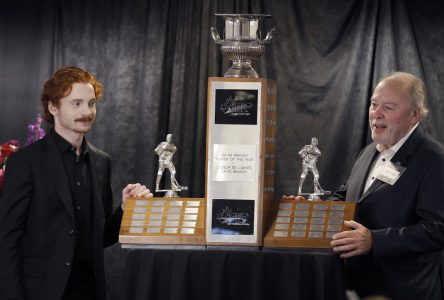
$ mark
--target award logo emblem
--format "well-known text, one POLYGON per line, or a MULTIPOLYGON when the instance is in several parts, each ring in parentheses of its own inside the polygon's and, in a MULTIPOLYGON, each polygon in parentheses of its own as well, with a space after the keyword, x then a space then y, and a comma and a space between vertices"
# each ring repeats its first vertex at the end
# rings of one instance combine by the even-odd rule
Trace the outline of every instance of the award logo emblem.
POLYGON ((177 149, 173 142, 173 134, 167 134, 166 141, 162 142, 156 147, 154 151, 159 157, 159 163, 156 181, 156 192, 165 192, 165 197, 178 197, 177 191, 181 191, 189 189, 185 186, 180 186, 175 177, 176 173, 176 170, 172 160, 175 153, 177 149), (170 185, 170 189, 160 189, 159 187, 161 179, 165 169, 168 169, 170 173, 170 177, 171 181, 170 185))
POLYGON ((264 39, 261 39, 261 33, 259 26, 262 19, 271 16, 266 14, 214 14, 217 16, 221 16, 225 18, 225 22, 224 39, 221 39, 216 29, 212 27, 211 30, 212 37, 217 44, 221 44, 221 52, 228 60, 232 61, 232 66, 224 75, 224 77, 245 78, 258 78, 258 75, 251 65, 251 61, 258 59, 264 52, 264 45, 270 42, 274 28, 269 31, 264 39))
POLYGON ((319 180, 319 173, 316 164, 318 160, 321 155, 319 148, 317 147, 318 143, 318 139, 316 137, 312 137, 310 145, 306 145, 300 150, 298 154, 302 157, 302 170, 299 183, 298 190, 298 195, 304 196, 308 196, 307 199, 310 200, 318 200, 321 198, 319 196, 331 194, 331 192, 323 190, 320 185, 319 180), (313 175, 313 192, 307 193, 303 193, 302 190, 306 177, 310 171, 313 175))

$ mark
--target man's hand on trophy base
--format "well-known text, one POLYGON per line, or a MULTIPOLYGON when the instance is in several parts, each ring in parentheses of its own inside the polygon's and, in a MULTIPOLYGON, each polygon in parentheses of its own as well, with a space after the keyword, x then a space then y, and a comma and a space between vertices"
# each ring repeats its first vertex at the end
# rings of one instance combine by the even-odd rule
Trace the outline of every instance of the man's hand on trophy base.
POLYGON ((283 195, 282 198, 282 200, 289 200, 302 201, 307 200, 302 196, 296 196, 292 195, 286 196, 288 195, 283 195))
POLYGON ((353 230, 345 231, 333 235, 332 240, 330 244, 333 249, 333 251, 341 253, 340 256, 342 258, 347 258, 359 255, 367 254, 371 251, 372 243, 372 235, 370 230, 361 224, 352 220, 348 221, 344 221, 344 225, 351 228, 353 230))

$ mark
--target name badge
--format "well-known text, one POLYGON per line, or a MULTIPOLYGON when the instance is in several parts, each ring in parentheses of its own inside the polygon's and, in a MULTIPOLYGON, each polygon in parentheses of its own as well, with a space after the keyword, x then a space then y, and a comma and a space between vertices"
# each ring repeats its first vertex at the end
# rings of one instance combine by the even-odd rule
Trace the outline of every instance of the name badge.
POLYGON ((376 178, 388 184, 393 185, 395 184, 402 174, 406 169, 406 168, 400 165, 394 164, 394 163, 390 161, 384 166, 376 176, 376 178))

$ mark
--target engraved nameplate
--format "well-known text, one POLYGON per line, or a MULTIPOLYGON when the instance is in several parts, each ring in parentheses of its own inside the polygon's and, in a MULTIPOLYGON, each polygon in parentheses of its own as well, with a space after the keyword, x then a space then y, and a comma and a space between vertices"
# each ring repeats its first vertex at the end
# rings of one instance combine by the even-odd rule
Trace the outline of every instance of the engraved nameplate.
POLYGON ((196 226, 196 222, 188 221, 183 221, 182 224, 183 227, 194 227, 196 226))
POLYGON ((180 219, 180 215, 176 214, 170 214, 172 215, 167 215, 167 218, 165 219, 170 220, 178 220, 180 219))
POLYGON ((279 210, 278 212, 278 216, 290 216, 291 214, 291 210, 279 210))
POLYGON ((161 220, 163 215, 161 214, 151 214, 150 217, 151 220, 161 220))
POLYGON ((130 227, 129 232, 130 233, 143 233, 143 227, 130 227))
POLYGON ((187 214, 191 213, 192 214, 197 214, 199 209, 200 208, 187 208, 189 207, 185 208, 185 213, 187 214))
POLYGON ((309 204, 296 204, 296 210, 308 210, 309 208, 309 204))
POLYGON ((307 211, 295 211, 294 215, 297 216, 303 217, 307 217, 309 214, 309 212, 307 211))
POLYGON ((156 213, 163 213, 164 209, 163 207, 152 207, 151 210, 151 212, 156 213))
POLYGON ((308 237, 311 238, 321 238, 323 237, 323 233, 321 232, 309 232, 309 233, 308 237))
POLYGON ((194 228, 182 228, 181 231, 182 234, 194 234, 195 230, 194 228))
POLYGON ((147 227, 147 232, 150 233, 160 233, 160 228, 150 227, 148 229, 147 227))
POLYGON ((291 210, 292 206, 292 204, 290 203, 280 203, 279 205, 279 209, 284 209, 291 210))
POLYGON ((132 221, 131 223, 131 227, 132 226, 138 227, 136 226, 143 227, 144 225, 144 221, 132 221))
POLYGON ((314 210, 327 210, 328 205, 326 204, 315 204, 313 207, 314 210))
POLYGON ((156 227, 160 227, 162 223, 161 221, 155 221, 151 220, 148 222, 148 226, 156 227))
POLYGON ((144 213, 142 214, 146 213, 146 207, 135 207, 134 209, 134 213, 144 213))
POLYGON ((169 234, 177 234, 178 228, 164 228, 164 233, 169 234))
POLYGON ((294 237, 301 238, 306 236, 305 232, 297 231, 293 231, 292 233, 291 231, 291 236, 294 237))
POLYGON ((313 211, 312 213, 312 217, 322 217, 322 218, 326 216, 326 212, 324 211, 313 211))
POLYGON ((289 224, 279 223, 281 224, 276 224, 275 227, 276 230, 288 230, 289 228, 289 224))
POLYGON ((296 230, 303 231, 301 230, 305 231, 307 227, 307 225, 303 224, 293 224, 292 226, 292 230, 296 230))
POLYGON ((166 221, 165 224, 165 226, 170 227, 178 227, 179 225, 179 221, 166 221))
POLYGON ((146 216, 145 214, 133 214, 132 219, 135 220, 144 220, 146 216))
POLYGON ((290 217, 277 217, 276 220, 277 223, 290 223, 290 217))
POLYGON ((302 217, 295 217, 294 219, 294 223, 306 223, 308 222, 308 218, 302 217))
POLYGON ((330 209, 333 210, 339 210, 343 211, 345 208, 345 206, 343 205, 331 205, 330 209))
POLYGON ((288 232, 286 231, 274 231, 274 236, 277 237, 286 237, 288 236, 288 232))
POLYGON ((188 215, 184 215, 184 220, 189 221, 197 221, 197 217, 199 216, 192 214, 186 214, 188 215))
POLYGON ((148 201, 144 200, 136 200, 135 203, 136 206, 146 206, 148 205, 148 201))

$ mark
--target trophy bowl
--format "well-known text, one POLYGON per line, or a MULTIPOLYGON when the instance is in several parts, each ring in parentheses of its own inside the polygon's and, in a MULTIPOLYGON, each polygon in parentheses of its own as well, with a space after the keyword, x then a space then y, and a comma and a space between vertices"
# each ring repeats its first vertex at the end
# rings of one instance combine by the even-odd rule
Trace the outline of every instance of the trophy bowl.
POLYGON ((225 18, 225 22, 224 39, 221 39, 216 29, 212 27, 211 30, 212 37, 216 43, 221 45, 220 51, 226 58, 232 62, 232 66, 224 75, 224 77, 245 78, 258 78, 258 74, 251 65, 251 61, 258 59, 264 52, 264 45, 268 43, 272 39, 272 34, 275 28, 271 29, 263 40, 261 38, 260 23, 262 19, 271 16, 266 14, 214 14, 217 16, 221 16, 225 18))

